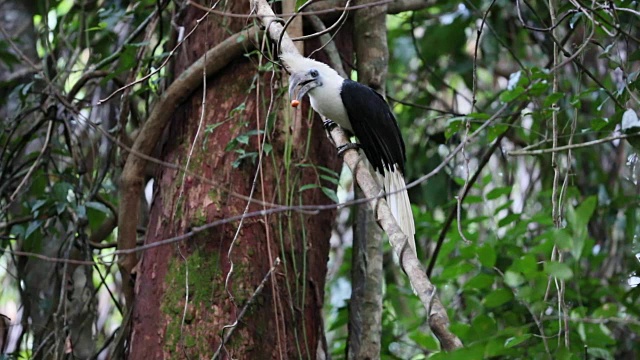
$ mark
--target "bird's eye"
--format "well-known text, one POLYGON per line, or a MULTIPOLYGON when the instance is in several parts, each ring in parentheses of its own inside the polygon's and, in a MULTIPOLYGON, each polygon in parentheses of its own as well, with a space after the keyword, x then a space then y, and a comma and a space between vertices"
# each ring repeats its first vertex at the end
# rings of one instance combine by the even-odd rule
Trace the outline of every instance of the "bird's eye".
POLYGON ((313 69, 309 71, 310 76, 311 76, 315 78, 316 77, 319 75, 318 71, 314 69, 313 69))

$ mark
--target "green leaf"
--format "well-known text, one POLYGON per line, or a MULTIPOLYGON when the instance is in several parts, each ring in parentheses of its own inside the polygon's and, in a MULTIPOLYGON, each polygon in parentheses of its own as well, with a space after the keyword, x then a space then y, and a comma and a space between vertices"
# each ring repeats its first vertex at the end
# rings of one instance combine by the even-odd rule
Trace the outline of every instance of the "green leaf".
POLYGON ((454 265, 446 267, 443 271, 440 276, 441 279, 456 279, 460 276, 469 272, 475 269, 476 267, 469 263, 465 262, 460 262, 454 265))
POLYGON ((56 182, 53 187, 52 190, 52 195, 53 199, 55 202, 59 202, 68 203, 68 196, 70 192, 71 193, 73 188, 71 184, 64 182, 56 182))
POLYGON ((483 313, 475 317, 472 321, 472 330, 479 334, 493 334, 497 329, 497 325, 495 319, 483 313))
POLYGON ((549 275, 557 278, 563 280, 570 280, 573 276, 573 272, 570 267, 566 264, 558 262, 553 261, 549 261, 544 263, 544 269, 545 273, 549 275))
POLYGON ((247 134, 243 134, 236 137, 236 141, 239 143, 243 144, 248 145, 249 141, 249 135, 247 134))
POLYGON ((513 271, 518 271, 525 275, 528 279, 530 277, 527 275, 532 275, 536 273, 538 269, 538 266, 535 259, 533 255, 529 254, 526 254, 515 260, 510 268, 513 271))
POLYGON ((614 358, 610 351, 605 350, 607 349, 592 347, 588 347, 587 349, 587 353, 596 359, 598 359, 613 360, 614 358))
POLYGON ((515 221, 520 219, 520 214, 510 213, 512 214, 509 214, 499 221, 498 224, 499 227, 503 227, 510 224, 515 221))
POLYGON ((513 293, 509 290, 503 288, 499 288, 491 293, 485 297, 484 302, 485 306, 492 308, 500 306, 508 302, 513 299, 513 293))
POLYGON ((419 327, 416 331, 412 331, 409 335, 409 338, 422 347, 428 349, 432 351, 436 351, 439 349, 439 345, 435 338, 430 333, 426 333, 419 330, 419 327))
POLYGON ((38 199, 40 200, 36 200, 31 207, 32 214, 33 213, 34 213, 41 207, 47 203, 47 201, 42 199, 38 199))
POLYGON ((556 92, 551 94, 545 99, 543 106, 545 108, 549 108, 556 103, 565 96, 565 93, 556 92))
POLYGON ((481 203, 485 200, 480 196, 476 195, 467 195, 464 199, 464 203, 467 204, 474 204, 481 203))
POLYGON ((525 282, 526 281, 525 279, 520 273, 508 270, 507 270, 504 275, 504 283, 513 288, 515 288, 519 286, 525 282))
POLYGON ((588 234, 588 224, 595 211, 597 204, 597 200, 596 196, 590 196, 585 200, 575 209, 571 206, 567 206, 567 218, 573 233, 570 245, 565 249, 570 249, 573 257, 577 259, 581 257, 588 234))
POLYGON ((508 338, 503 345, 507 348, 511 348, 520 344, 528 339, 533 335, 529 334, 525 334, 520 336, 512 337, 508 338))
POLYGON ((444 132, 445 138, 448 140, 454 135, 461 130, 463 126, 463 121, 461 121, 466 119, 466 117, 455 117, 457 118, 453 118, 449 119, 449 123, 444 132))
POLYGON ((576 259, 580 259, 586 242, 586 237, 575 237, 572 244, 571 251, 572 256, 576 259))
POLYGON ((246 152, 242 149, 241 149, 236 150, 236 152, 241 155, 232 163, 232 167, 234 168, 238 168, 246 158, 247 159, 254 163, 257 158, 258 153, 256 152, 246 152))
POLYGON ((568 232, 563 229, 553 229, 552 232, 555 244, 562 250, 568 250, 571 248, 573 241, 572 237, 568 232))
POLYGON ((525 92, 524 88, 520 86, 518 86, 511 90, 505 91, 500 94, 500 101, 504 103, 507 103, 513 101, 525 92))
POLYGON ((339 178, 340 176, 341 175, 337 172, 333 170, 326 167, 317 165, 316 168, 326 173, 335 178, 339 178))
POLYGON ((597 200, 596 196, 590 196, 584 201, 580 204, 576 210, 576 221, 577 219, 576 225, 583 227, 587 225, 595 210, 597 204, 597 200))
POLYGON ((272 145, 268 143, 264 143, 263 148, 265 154, 268 155, 270 154, 273 148, 273 146, 272 145))
POLYGON ((469 113, 467 116, 468 118, 476 120, 487 120, 491 118, 490 114, 484 113, 472 112, 474 113, 469 113))
POLYGON ((339 200, 335 191, 335 190, 326 187, 322 187, 322 192, 333 201, 336 203, 339 203, 339 200))
POLYGON ((637 49, 628 57, 628 61, 639 61, 640 59, 640 49, 637 49))
POLYGON ((497 257, 495 250, 491 245, 485 244, 477 249, 477 253, 479 261, 483 266, 491 268, 495 265, 497 257))
POLYGON ((547 82, 537 82, 530 86, 529 93, 532 96, 539 96, 543 94, 548 91, 549 87, 549 83, 547 82))
POLYGON ((334 177, 322 174, 321 173, 320 178, 325 180, 328 181, 333 184, 338 185, 339 183, 338 179, 337 179, 334 177))
POLYGON ((311 189, 317 188, 321 187, 319 185, 314 183, 309 183, 311 184, 306 184, 300 187, 299 192, 303 192, 303 191, 311 189))
POLYGON ((595 118, 590 121, 590 125, 591 129, 595 131, 599 131, 605 128, 609 123, 608 119, 599 117, 595 118))
POLYGON ((464 289, 485 289, 490 287, 494 282, 494 276, 489 275, 487 274, 481 273, 472 278, 463 285, 464 289))
POLYGON ((86 202, 85 206, 86 205, 89 208, 100 211, 101 212, 107 214, 111 214, 111 211, 107 206, 100 202, 96 202, 90 201, 91 202, 86 202))
POLYGON ((229 116, 230 117, 232 117, 239 113, 240 113, 246 110, 246 104, 244 103, 242 103, 240 104, 230 111, 229 116))
POLYGON ((25 239, 28 239, 29 238, 31 234, 33 234, 35 230, 41 227, 42 223, 42 221, 40 220, 35 220, 30 222, 26 230, 24 235, 25 239))
POLYGON ((0 62, 4 63, 11 71, 13 65, 18 64, 22 61, 15 55, 9 51, 8 50, 9 46, 7 42, 3 41, 0 41, 0 62))
POLYGON ((225 122, 216 122, 218 123, 210 124, 206 125, 205 130, 205 134, 210 134, 218 127, 224 123, 225 122))
POLYGON ((503 195, 510 195, 510 194, 512 190, 512 186, 508 186, 506 187, 498 187, 493 189, 486 194, 486 198, 489 200, 493 200, 498 198, 503 195))

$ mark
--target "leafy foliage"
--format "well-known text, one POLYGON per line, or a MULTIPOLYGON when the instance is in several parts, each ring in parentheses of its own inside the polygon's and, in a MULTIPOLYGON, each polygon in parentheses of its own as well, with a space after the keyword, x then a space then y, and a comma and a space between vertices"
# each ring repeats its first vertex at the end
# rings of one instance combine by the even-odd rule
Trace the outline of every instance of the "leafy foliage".
MULTIPOLYGON (((614 359, 639 357, 640 313, 638 155, 619 130, 624 120, 637 121, 640 90, 638 4, 630 1, 556 1, 544 2, 491 0, 437 1, 428 8, 388 16, 389 64, 388 93, 407 145, 407 179, 418 180, 445 162, 438 172, 409 190, 416 222, 419 253, 448 312, 452 328, 466 347, 445 355, 428 329, 424 307, 412 293, 394 257, 386 247, 382 351, 383 359, 584 358, 614 359)), ((65 339, 72 338, 71 329, 95 334, 89 356, 112 345, 124 316, 120 309, 120 283, 115 267, 99 256, 115 245, 118 178, 126 152, 118 145, 128 145, 173 76, 163 65, 175 40, 167 10, 168 1, 55 1, 36 1, 24 10, 34 32, 0 35, 0 235, 3 290, 0 294, 0 308, 20 307, 26 328, 15 328, 13 358, 65 352, 65 339), (69 305, 79 293, 74 284, 84 275, 89 294, 84 313, 69 305), (64 262, 39 261, 37 257, 88 262, 81 266, 69 266, 64 262), (74 316, 90 320, 75 327, 74 316), (97 102, 111 94, 115 97, 97 106, 97 102), (94 310, 99 297, 101 316, 94 310), (65 317, 53 317, 59 307, 65 317), (49 334, 63 334, 61 342, 49 334)), ((287 189, 275 197, 280 204, 297 205, 305 191, 319 191, 335 202, 346 199, 350 180, 324 167, 292 160, 292 138, 282 150, 266 142, 260 151, 253 144, 265 131, 249 128, 243 117, 247 109, 243 102, 230 112, 226 121, 204 127, 203 136, 214 137, 221 126, 231 123, 244 131, 226 145, 234 167, 255 166, 260 154, 285 153, 281 182, 287 189), (295 177, 303 167, 315 172, 312 182, 295 177)), ((330 270, 325 309, 328 346, 334 359, 344 358, 348 335, 348 303, 351 252, 345 213, 340 212, 330 270)), ((277 237, 283 243, 295 235, 285 228, 277 237)), ((275 70, 270 62, 256 68, 256 73, 275 70)), ((273 129, 276 115, 269 115, 267 128, 273 129)))
MULTIPOLYGON (((518 1, 525 28, 512 1, 439 1, 428 9, 388 17, 390 54, 388 92, 407 142, 409 179, 414 180, 431 171, 465 139, 471 140, 439 173, 411 190, 422 259, 435 263, 431 278, 449 311, 452 329, 466 346, 454 353, 429 357, 446 359, 521 358, 577 359, 587 357, 608 359, 638 356, 638 329, 637 246, 638 220, 636 150, 619 140, 557 152, 553 161, 551 152, 509 155, 520 149, 549 151, 553 146, 553 116, 557 117, 557 146, 574 145, 618 135, 615 130, 625 110, 638 112, 637 65, 630 54, 637 54, 637 17, 624 10, 611 11, 597 5, 578 10, 573 2, 556 2, 556 30, 535 31, 531 28, 549 28, 551 21, 547 4, 518 1), (558 57, 561 66, 553 70, 553 38, 565 45, 558 57), (507 109, 473 139, 469 136, 503 107, 507 109), (461 215, 455 214, 465 186, 470 188, 460 205, 461 215), (478 31, 486 14, 476 54, 478 31)), ((403 277, 389 261, 384 311, 383 358, 420 359, 439 350, 424 323, 414 320, 425 316, 423 307, 403 288, 396 287, 403 277)), ((341 347, 335 346, 334 356, 341 357, 341 347)))

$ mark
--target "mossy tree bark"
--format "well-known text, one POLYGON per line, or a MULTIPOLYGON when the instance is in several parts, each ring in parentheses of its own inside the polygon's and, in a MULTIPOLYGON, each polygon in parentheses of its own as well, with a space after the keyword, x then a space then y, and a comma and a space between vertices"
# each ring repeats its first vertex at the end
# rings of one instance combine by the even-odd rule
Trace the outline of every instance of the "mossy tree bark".
MULTIPOLYGON (((138 266, 130 343, 130 358, 211 358, 249 300, 254 299, 220 352, 220 359, 316 358, 317 350, 323 341, 321 313, 330 237, 334 212, 329 210, 310 215, 290 211, 264 216, 245 218, 239 231, 239 220, 212 228, 177 244, 153 248, 145 252, 138 266), (281 260, 264 287, 254 296, 254 292, 273 265, 276 258, 281 260)), ((335 186, 318 176, 322 173, 315 165, 337 170, 340 163, 318 120, 304 118, 294 123, 285 93, 278 90, 272 72, 258 72, 258 55, 255 51, 251 57, 240 57, 218 73, 207 76, 204 103, 202 90, 195 91, 176 111, 167 132, 167 140, 162 150, 163 161, 180 164, 211 181, 207 182, 173 169, 158 168, 155 195, 147 228, 146 244, 181 235, 198 226, 245 213, 247 200, 236 195, 250 196, 260 201, 288 205, 329 204, 333 202, 318 188, 300 191, 301 186, 312 183, 324 187, 335 186), (258 167, 258 136, 265 135, 271 151, 265 151, 252 195, 252 188, 258 167), (238 162, 241 152, 255 155, 238 162)), ((246 26, 246 20, 217 17, 210 15, 187 41, 177 59, 174 70, 176 77, 207 50, 246 26)), ((192 7, 187 9, 182 24, 188 32, 204 13, 192 7)), ((233 1, 218 10, 236 13, 249 13, 248 2, 233 1)), ((271 209, 254 202, 247 207, 249 212, 271 209)))

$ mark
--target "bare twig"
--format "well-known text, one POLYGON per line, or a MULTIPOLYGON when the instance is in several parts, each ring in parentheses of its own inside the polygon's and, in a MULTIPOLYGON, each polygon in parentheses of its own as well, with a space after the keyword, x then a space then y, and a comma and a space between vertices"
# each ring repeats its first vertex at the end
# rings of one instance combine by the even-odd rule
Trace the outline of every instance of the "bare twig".
MULTIPOLYGON (((310 11, 286 13, 279 14, 280 17, 285 18, 293 16, 307 16, 328 14, 335 13, 339 13, 375 6, 386 4, 394 3, 394 0, 382 0, 363 5, 353 6, 336 6, 324 4, 319 9, 310 11)), ((213 14, 225 17, 236 18, 259 19, 264 22, 264 17, 271 17, 268 15, 263 15, 259 13, 245 14, 232 13, 213 9, 211 9, 195 2, 188 1, 188 5, 195 7, 203 11, 206 11, 213 14)))
MULTIPOLYGON (((468 182, 466 182, 463 191, 460 192, 459 198, 459 202, 463 202, 469 191, 480 175, 485 166, 488 164, 495 151, 501 143, 503 139, 511 129, 507 129, 503 133, 499 135, 480 160, 478 164, 475 172, 468 182)), ((441 230, 434 250, 429 262, 427 269, 427 276, 431 276, 434 267, 441 247, 445 239, 447 233, 460 208, 457 206, 452 209, 444 223, 441 230)), ((518 110, 505 124, 511 124, 520 118, 518 110)), ((519 107, 520 110, 527 104, 523 103, 519 107)))
POLYGON ((507 152, 508 156, 519 156, 540 155, 550 153, 554 153, 568 151, 574 149, 589 147, 600 144, 610 142, 615 140, 626 139, 639 136, 640 133, 635 133, 631 134, 626 134, 614 135, 604 138, 575 144, 571 144, 562 146, 556 146, 548 149, 528 150, 524 149, 520 150, 516 150, 507 152))
POLYGON ((10 202, 13 202, 21 190, 23 186, 27 183, 33 172, 36 169, 45 153, 50 143, 51 138, 53 129, 53 121, 50 121, 49 126, 47 130, 45 141, 36 159, 33 163, 29 170, 10 197, 10 202))
POLYGON ((223 333, 225 329, 229 329, 227 333, 223 337, 222 341, 211 359, 217 359, 219 356, 222 349, 236 329, 239 322, 241 320, 248 309, 253 303, 257 297, 262 291, 266 283, 269 279, 281 262, 278 256, 274 261, 273 265, 264 277, 247 302, 243 307, 238 315, 235 323, 231 326, 226 326, 222 329, 223 333))

